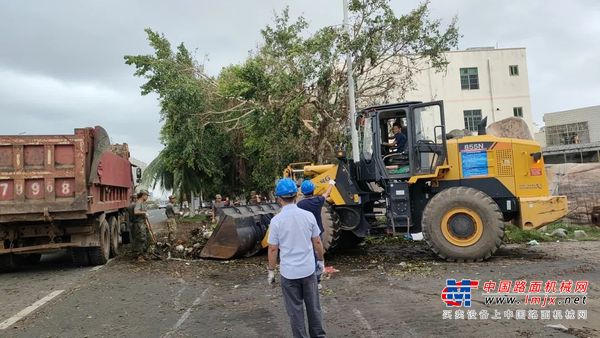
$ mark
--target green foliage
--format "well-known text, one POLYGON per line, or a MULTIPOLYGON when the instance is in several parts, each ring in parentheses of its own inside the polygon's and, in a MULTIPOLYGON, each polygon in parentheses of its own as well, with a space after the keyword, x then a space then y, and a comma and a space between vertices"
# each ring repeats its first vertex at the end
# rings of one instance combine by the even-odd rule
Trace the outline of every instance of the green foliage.
POLYGON ((579 230, 585 231, 588 236, 578 240, 589 241, 600 240, 600 228, 598 227, 582 225, 571 224, 560 221, 546 226, 544 230, 523 230, 513 225, 507 225, 505 232, 505 243, 526 243, 532 240, 536 240, 539 242, 549 242, 558 240, 562 241, 575 239, 574 231, 579 230), (561 228, 565 230, 567 234, 567 238, 561 238, 550 236, 551 233, 558 228, 561 228))
POLYGON ((263 29, 261 45, 243 63, 225 67, 216 78, 207 76, 182 43, 174 51, 165 36, 147 29, 149 44, 155 50, 153 55, 126 56, 125 61, 136 68, 134 75, 148 80, 141 87, 142 94, 157 93, 159 98, 163 123, 161 138, 165 148, 151 165, 145 178, 186 194, 202 190, 206 194, 271 190, 274 180, 288 163, 300 161, 325 162, 332 158, 335 149, 347 142, 347 84, 345 56, 350 51, 354 61, 353 70, 357 79, 356 96, 358 106, 400 100, 413 85, 412 78, 417 70, 432 67, 441 71, 446 64, 443 52, 457 46, 458 32, 455 18, 446 28, 439 21, 429 19, 428 2, 423 3, 407 15, 396 16, 386 0, 363 0, 350 3, 352 33, 349 37, 339 25, 320 28, 312 33, 308 32, 309 24, 301 17, 292 20, 287 9, 275 17, 274 22, 263 29))
POLYGON ((183 217, 178 220, 178 222, 183 223, 187 223, 185 224, 192 223, 199 223, 208 221, 208 216, 204 215, 196 215, 192 217, 183 217))
POLYGON ((513 225, 507 224, 505 228, 505 235, 504 239, 505 243, 526 243, 532 240, 535 240, 539 242, 546 242, 553 241, 552 237, 547 235, 542 232, 535 230, 523 230, 513 225))

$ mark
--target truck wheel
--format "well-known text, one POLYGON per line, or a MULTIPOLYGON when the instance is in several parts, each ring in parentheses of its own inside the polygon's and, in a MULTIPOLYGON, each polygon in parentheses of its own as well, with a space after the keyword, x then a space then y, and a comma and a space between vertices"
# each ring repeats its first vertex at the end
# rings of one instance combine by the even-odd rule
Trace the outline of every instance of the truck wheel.
POLYGON ((434 196, 425 207, 422 220, 423 235, 429 246, 437 255, 445 260, 463 262, 481 261, 490 257, 503 243, 504 229, 504 221, 497 204, 486 194, 476 189, 465 187, 452 187, 444 190, 434 196))
POLYGON ((78 267, 87 266, 89 265, 89 258, 87 248, 72 248, 71 251, 72 260, 74 265, 78 267))
POLYGON ((110 232, 110 257, 114 257, 118 256, 119 252, 120 232, 120 228, 119 223, 116 218, 115 216, 109 218, 110 232))
POLYGON ((0 273, 13 271, 17 266, 17 265, 12 254, 2 254, 4 255, 0 255, 0 273))
POLYGON ((99 229, 99 235, 100 247, 88 247, 88 253, 91 266, 92 265, 105 265, 110 257, 110 231, 108 222, 104 219, 101 223, 99 229))

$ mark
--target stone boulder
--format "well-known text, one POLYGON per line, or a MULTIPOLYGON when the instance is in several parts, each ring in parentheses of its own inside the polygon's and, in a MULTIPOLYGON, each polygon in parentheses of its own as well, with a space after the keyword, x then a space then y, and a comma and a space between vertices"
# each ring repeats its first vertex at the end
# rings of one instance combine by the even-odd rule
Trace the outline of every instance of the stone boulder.
POLYGON ((509 117, 493 123, 489 125, 486 129, 486 133, 497 137, 501 137, 523 139, 533 140, 532 134, 527 124, 524 119, 517 117, 509 117))

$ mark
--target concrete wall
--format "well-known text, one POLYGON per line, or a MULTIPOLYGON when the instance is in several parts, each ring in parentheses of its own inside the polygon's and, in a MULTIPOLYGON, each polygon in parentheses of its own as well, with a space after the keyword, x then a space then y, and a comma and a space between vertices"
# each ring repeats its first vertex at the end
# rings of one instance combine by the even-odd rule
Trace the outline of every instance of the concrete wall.
POLYGON ((596 142, 600 141, 600 105, 593 106, 545 114, 543 118, 546 127, 569 124, 587 121, 589 130, 590 142, 596 142))
POLYGON ((447 131, 465 128, 463 111, 477 109, 482 110, 482 118, 488 116, 488 125, 504 118, 513 116, 513 107, 523 107, 523 117, 533 132, 533 126, 525 48, 493 49, 494 48, 451 52, 446 53, 449 64, 446 71, 442 73, 436 73, 432 68, 419 72, 415 78, 417 89, 410 92, 405 96, 405 100, 416 100, 421 101, 444 100, 447 131), (471 90, 461 89, 460 68, 468 68, 471 67, 478 67, 479 89, 471 90), (518 65, 519 76, 511 76, 509 72, 509 65, 518 65))

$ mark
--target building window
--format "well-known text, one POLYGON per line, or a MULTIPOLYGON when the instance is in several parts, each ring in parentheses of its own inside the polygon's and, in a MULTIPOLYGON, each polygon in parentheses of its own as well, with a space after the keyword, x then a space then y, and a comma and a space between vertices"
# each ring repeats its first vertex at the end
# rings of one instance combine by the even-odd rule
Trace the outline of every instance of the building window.
POLYGON ((589 143, 590 141, 589 131, 587 122, 580 122, 576 123, 550 126, 545 127, 547 146, 575 144, 582 143, 589 143))
POLYGON ((514 107, 513 110, 513 115, 516 117, 523 117, 523 111, 522 107, 514 107))
POLYGON ((510 65, 509 68, 509 72, 510 76, 518 76, 519 74, 519 72, 518 65, 510 65))
POLYGON ((470 90, 479 89, 478 74, 478 70, 475 66, 471 68, 460 68, 461 88, 464 90, 470 90))
POLYGON ((481 121, 482 117, 482 114, 481 110, 464 110, 463 113, 464 113, 464 117, 465 129, 467 129, 471 131, 476 131, 478 130, 478 126, 481 121))

